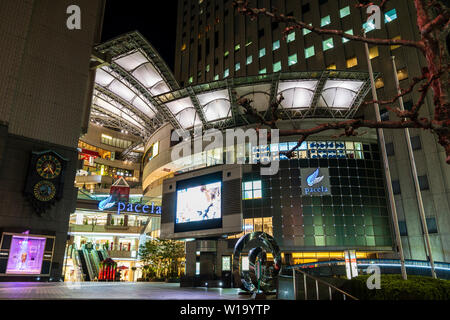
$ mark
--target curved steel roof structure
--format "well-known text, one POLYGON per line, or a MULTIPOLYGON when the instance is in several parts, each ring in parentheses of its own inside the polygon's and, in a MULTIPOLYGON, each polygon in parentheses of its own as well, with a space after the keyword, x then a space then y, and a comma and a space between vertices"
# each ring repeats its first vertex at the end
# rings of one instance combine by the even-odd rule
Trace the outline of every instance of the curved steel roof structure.
POLYGON ((370 88, 369 74, 362 72, 329 70, 317 72, 288 72, 236 78, 231 78, 184 88, 180 88, 172 73, 157 52, 139 32, 132 32, 97 46, 95 50, 111 55, 112 62, 97 69, 91 115, 92 121, 111 127, 127 131, 135 135, 147 138, 164 123, 170 122, 174 128, 190 129, 200 124, 205 128, 225 128, 249 124, 253 121, 236 102, 240 98, 249 98, 254 108, 263 115, 267 113, 270 103, 282 94, 284 98, 280 110, 282 119, 289 120, 308 118, 352 118, 355 114, 370 88))

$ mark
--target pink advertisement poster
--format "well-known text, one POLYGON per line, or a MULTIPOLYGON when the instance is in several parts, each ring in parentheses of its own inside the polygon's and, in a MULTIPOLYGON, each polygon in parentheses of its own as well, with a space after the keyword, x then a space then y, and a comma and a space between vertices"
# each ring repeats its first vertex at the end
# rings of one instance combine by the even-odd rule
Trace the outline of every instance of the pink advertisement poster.
POLYGON ((28 275, 33 274, 41 274, 41 270, 46 239, 44 238, 29 237, 25 235, 23 236, 18 236, 14 235, 12 239, 9 257, 7 267, 6 274, 24 274, 28 275))

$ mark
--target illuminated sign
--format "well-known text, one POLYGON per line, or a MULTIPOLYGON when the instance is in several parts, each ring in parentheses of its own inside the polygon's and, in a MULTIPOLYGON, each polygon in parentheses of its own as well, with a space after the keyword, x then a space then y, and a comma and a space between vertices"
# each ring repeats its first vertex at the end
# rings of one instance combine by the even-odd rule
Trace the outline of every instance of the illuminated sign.
POLYGON ((329 176, 328 168, 317 168, 315 169, 311 168, 306 169, 301 169, 302 194, 306 196, 307 195, 313 196, 314 195, 331 195, 329 176))
POLYGON ((98 205, 98 210, 103 211, 109 209, 116 206, 117 208, 117 214, 126 213, 134 213, 155 214, 161 214, 161 206, 157 206, 153 203, 149 205, 139 203, 135 203, 117 202, 113 201, 111 196, 104 200, 100 201, 98 205))
POLYGON ((37 275, 41 274, 41 271, 46 240, 45 238, 22 236, 13 236, 12 238, 6 273, 6 274, 23 275, 37 275))

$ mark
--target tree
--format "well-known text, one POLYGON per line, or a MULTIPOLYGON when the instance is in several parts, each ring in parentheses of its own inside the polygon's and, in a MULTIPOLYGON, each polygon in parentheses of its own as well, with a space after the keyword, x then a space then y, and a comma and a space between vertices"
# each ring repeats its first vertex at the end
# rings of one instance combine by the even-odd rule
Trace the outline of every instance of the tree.
MULTIPOLYGON (((319 35, 336 35, 354 41, 385 46, 390 45, 406 46, 419 51, 425 58, 427 64, 422 70, 421 76, 414 78, 409 87, 390 99, 379 101, 366 101, 364 105, 377 103, 384 106, 397 115, 399 119, 395 121, 381 121, 358 119, 325 123, 309 129, 279 130, 280 136, 299 135, 300 139, 297 146, 284 154, 289 157, 295 149, 299 147, 309 136, 323 131, 335 129, 345 129, 341 136, 354 136, 358 134, 357 129, 362 128, 384 128, 393 129, 418 128, 430 131, 437 136, 439 144, 444 148, 447 156, 446 161, 450 165, 450 120, 449 79, 448 75, 450 56, 449 50, 450 36, 450 10, 443 0, 413 0, 417 14, 417 24, 420 35, 420 40, 368 38, 364 35, 354 35, 348 34, 341 30, 320 28, 308 24, 293 16, 288 16, 279 13, 275 10, 271 11, 265 8, 250 8, 248 1, 237 0, 232 3, 241 13, 255 19, 259 16, 265 16, 287 25, 283 32, 284 36, 296 29, 307 29, 319 35), (420 97, 410 110, 402 110, 390 106, 401 97, 414 91, 420 92, 420 97), (431 90, 433 95, 434 113, 432 118, 419 115, 420 109, 424 105, 426 96, 431 90)), ((269 119, 259 114, 251 105, 251 101, 247 99, 241 99, 237 102, 242 105, 247 113, 258 117, 262 125, 277 129, 278 109, 283 97, 281 96, 275 101, 271 102, 269 119)), ((382 0, 375 2, 361 1, 355 2, 355 7, 366 10, 370 5, 378 5, 382 10, 389 0, 382 0)))
POLYGON ((143 272, 144 270, 144 278, 169 278, 178 276, 181 266, 181 261, 184 256, 184 244, 178 241, 157 239, 153 239, 140 246, 139 253, 141 259, 144 263, 143 272))

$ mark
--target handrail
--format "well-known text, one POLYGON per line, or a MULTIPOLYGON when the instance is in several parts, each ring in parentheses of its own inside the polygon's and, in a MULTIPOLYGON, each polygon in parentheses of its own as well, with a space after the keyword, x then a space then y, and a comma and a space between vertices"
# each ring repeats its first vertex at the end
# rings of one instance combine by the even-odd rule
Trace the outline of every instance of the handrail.
POLYGON ((295 272, 298 271, 303 274, 304 278, 305 294, 305 298, 307 298, 307 293, 306 278, 308 277, 312 279, 316 282, 316 287, 317 299, 318 301, 319 297, 318 283, 324 284, 324 285, 328 286, 330 295, 330 301, 332 297, 331 293, 331 289, 333 289, 343 294, 345 300, 345 296, 346 296, 354 300, 360 300, 355 297, 338 288, 331 284, 327 282, 313 276, 303 271, 298 268, 292 268, 293 273, 294 289, 294 295, 296 298, 295 272))

